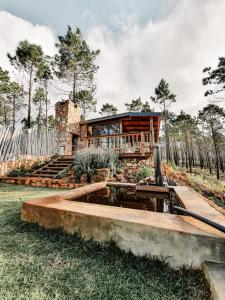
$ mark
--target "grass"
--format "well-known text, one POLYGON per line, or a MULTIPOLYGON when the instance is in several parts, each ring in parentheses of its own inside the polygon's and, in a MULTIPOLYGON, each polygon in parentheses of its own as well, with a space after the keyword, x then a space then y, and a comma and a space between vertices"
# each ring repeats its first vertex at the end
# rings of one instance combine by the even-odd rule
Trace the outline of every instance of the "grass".
POLYGON ((177 178, 182 184, 186 184, 190 186, 198 192, 200 193, 204 196, 211 200, 220 207, 225 208, 225 183, 224 179, 218 180, 217 180, 215 175, 210 174, 209 171, 203 169, 197 168, 193 168, 193 173, 188 172, 188 171, 184 168, 172 166, 171 165, 172 173, 173 178, 175 173, 177 178))
POLYGON ((21 202, 27 199, 39 197, 56 192, 54 189, 34 188, 26 186, 10 185, 0 183, 0 299, 32 300, 53 299, 130 299, 155 299, 209 299, 209 289, 202 273, 186 268, 179 270, 172 270, 165 262, 145 257, 136 257, 129 253, 124 253, 111 243, 107 244, 100 244, 93 241, 84 241, 77 236, 70 236, 57 231, 47 231, 35 225, 23 223, 20 219, 20 208, 21 202))

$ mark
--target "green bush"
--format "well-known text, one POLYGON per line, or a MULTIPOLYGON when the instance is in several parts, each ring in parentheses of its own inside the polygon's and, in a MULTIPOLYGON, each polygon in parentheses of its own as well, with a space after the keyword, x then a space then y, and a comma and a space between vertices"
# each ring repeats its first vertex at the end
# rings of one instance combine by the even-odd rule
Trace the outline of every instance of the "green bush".
POLYGON ((27 168, 21 167, 22 168, 17 168, 10 171, 7 175, 7 176, 12 177, 23 177, 30 176, 32 172, 32 170, 27 168))
POLYGON ((119 162, 118 155, 115 153, 107 149, 101 149, 87 148, 89 149, 84 149, 77 152, 74 159, 74 165, 75 175, 77 180, 79 179, 81 175, 86 174, 87 174, 88 178, 89 181, 91 176, 95 173, 96 169, 102 169, 106 168, 110 169, 110 170, 113 175, 116 171, 118 166, 119 166, 119 162))
POLYGON ((141 166, 138 171, 136 175, 136 181, 138 182, 146 178, 154 175, 154 170, 152 168, 148 168, 144 166, 141 166))

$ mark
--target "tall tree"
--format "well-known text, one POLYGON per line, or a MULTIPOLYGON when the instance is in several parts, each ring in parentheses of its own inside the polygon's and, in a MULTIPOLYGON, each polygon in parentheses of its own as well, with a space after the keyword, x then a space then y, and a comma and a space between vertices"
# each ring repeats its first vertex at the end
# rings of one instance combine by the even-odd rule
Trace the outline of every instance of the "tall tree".
POLYGON ((48 116, 48 112, 49 108, 50 100, 48 96, 49 82, 53 79, 53 75, 51 67, 50 58, 49 56, 45 56, 42 63, 40 65, 37 72, 37 79, 40 83, 44 90, 44 94, 45 112, 45 127, 48 128, 48 120, 49 120, 48 116))
POLYGON ((103 115, 109 116, 111 115, 115 115, 118 111, 117 107, 116 107, 113 105, 108 103, 104 103, 106 104, 103 104, 99 113, 103 115))
POLYGON ((205 129, 209 131, 211 135, 213 142, 215 154, 216 163, 216 167, 217 179, 219 179, 220 175, 220 162, 221 164, 220 155, 220 150, 219 146, 220 142, 220 133, 224 131, 225 112, 222 108, 217 105, 213 104, 209 104, 201 110, 198 115, 199 119, 205 124, 205 129))
POLYGON ((167 116, 168 117, 167 111, 169 110, 170 105, 174 102, 176 102, 176 95, 172 93, 171 92, 169 88, 169 84, 163 79, 162 78, 158 86, 158 87, 155 88, 155 96, 151 98, 153 102, 161 105, 163 110, 163 116, 165 128, 165 132, 166 152, 166 158, 168 163, 171 158, 170 155, 170 142, 169 135, 168 120, 167 116))
POLYGON ((23 95, 24 97, 23 88, 23 87, 16 82, 11 82, 10 81, 8 90, 7 95, 8 104, 10 105, 12 113, 12 124, 13 130, 15 129, 16 119, 16 115, 24 106, 24 100, 23 95))
POLYGON ((90 90, 81 90, 75 94, 75 100, 76 98, 75 104, 80 107, 81 111, 81 117, 84 121, 85 120, 89 112, 96 112, 97 99, 94 99, 93 92, 90 90))
POLYGON ((59 42, 56 46, 60 52, 55 56, 55 60, 56 74, 59 79, 64 79, 62 80, 70 86, 71 98, 76 104, 76 94, 81 90, 87 90, 92 89, 94 76, 98 68, 95 64, 95 60, 98 54, 99 54, 99 50, 94 51, 90 49, 81 32, 78 27, 74 32, 69 25, 65 36, 58 36, 59 42))
POLYGON ((186 167, 187 168, 189 168, 190 174, 192 171, 193 163, 194 159, 193 142, 193 136, 196 129, 197 131, 197 123, 196 119, 191 116, 191 115, 181 111, 181 113, 174 119, 172 123, 176 126, 180 133, 181 140, 183 143, 185 147, 186 167))
POLYGON ((31 44, 26 40, 20 42, 16 50, 16 52, 15 57, 8 53, 9 54, 7 54, 11 64, 17 68, 21 73, 21 74, 25 74, 26 78, 28 82, 28 103, 27 108, 28 106, 27 117, 27 127, 30 128, 31 126, 31 112, 32 96, 32 92, 34 80, 36 76, 38 68, 42 64, 43 60, 43 52, 41 46, 35 44, 31 44))

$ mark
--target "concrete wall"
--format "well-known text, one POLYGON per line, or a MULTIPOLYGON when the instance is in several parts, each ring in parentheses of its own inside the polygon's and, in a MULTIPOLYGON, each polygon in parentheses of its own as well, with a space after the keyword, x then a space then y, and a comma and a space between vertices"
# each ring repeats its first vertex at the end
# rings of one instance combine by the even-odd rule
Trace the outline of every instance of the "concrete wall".
POLYGON ((225 263, 225 235, 217 230, 191 217, 124 208, 102 205, 79 202, 75 199, 94 190, 103 189, 106 183, 96 183, 91 185, 68 192, 62 193, 54 197, 49 197, 41 199, 28 201, 24 202, 22 206, 22 220, 29 222, 36 223, 48 229, 61 229, 69 234, 80 233, 84 239, 92 239, 103 242, 113 240, 122 249, 126 251, 130 251, 136 255, 148 255, 166 258, 172 267, 178 268, 184 265, 191 265, 192 267, 199 268, 204 260, 211 260, 225 263))

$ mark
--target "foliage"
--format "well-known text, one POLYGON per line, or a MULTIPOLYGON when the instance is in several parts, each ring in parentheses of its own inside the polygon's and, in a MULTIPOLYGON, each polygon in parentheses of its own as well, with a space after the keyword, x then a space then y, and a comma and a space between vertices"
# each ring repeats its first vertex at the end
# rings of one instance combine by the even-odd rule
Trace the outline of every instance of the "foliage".
POLYGON ((162 78, 158 85, 155 89, 155 96, 150 98, 154 103, 159 104, 161 105, 163 110, 164 128, 165 135, 166 149, 166 156, 167 162, 171 159, 170 148, 170 138, 169 134, 168 115, 168 111, 169 107, 172 103, 176 102, 176 95, 170 92, 169 84, 163 79, 162 78))
MULTIPOLYGON (((96 108, 97 102, 94 98, 93 93, 94 95, 94 91, 90 90, 80 90, 80 91, 75 93, 75 104, 80 107, 81 111, 81 117, 84 121, 85 120, 89 112, 96 112, 96 108)), ((70 94, 70 99, 72 96, 72 94, 70 94)))
POLYGON ((9 84, 10 80, 9 73, 7 70, 3 70, 0 66, 0 124, 8 125, 10 121, 10 116, 11 110, 6 100, 6 96, 8 92, 9 88, 9 84))
POLYGON ((32 92, 33 84, 38 71, 38 68, 42 65, 44 56, 41 46, 34 44, 29 43, 27 40, 20 42, 16 50, 16 54, 13 56, 9 53, 7 54, 11 64, 16 68, 18 69, 21 74, 27 76, 28 92, 28 103, 27 108, 28 106, 27 117, 27 127, 30 128, 31 126, 31 110, 32 92))
POLYGON ((33 171, 29 168, 21 167, 22 168, 17 168, 10 171, 7 175, 7 176, 12 177, 23 177, 30 176, 32 172, 33 171))
POLYGON ((144 166, 141 166, 138 171, 136 175, 136 181, 139 182, 144 179, 150 177, 154 175, 154 170, 152 168, 148 168, 144 166))
POLYGON ((225 57, 219 57, 219 62, 217 68, 213 69, 210 67, 205 68, 202 72, 207 73, 207 78, 206 76, 203 80, 203 85, 210 85, 212 88, 206 91, 205 94, 206 97, 209 96, 220 93, 225 91, 225 57))
POLYGON ((48 161, 44 160, 44 161, 39 159, 37 160, 36 160, 30 168, 25 168, 23 165, 22 167, 11 170, 7 175, 7 176, 12 177, 23 177, 30 176, 34 170, 36 170, 40 168, 45 165, 48 161))
POLYGON ((150 106, 149 102, 147 101, 144 103, 143 103, 141 98, 139 97, 140 98, 134 99, 130 102, 132 103, 125 103, 125 105, 127 109, 127 111, 132 112, 149 112, 153 111, 150 106))
POLYGON ((12 112, 12 124, 13 129, 15 129, 16 117, 16 113, 22 109, 24 106, 25 108, 24 100, 24 96, 23 87, 19 84, 16 82, 10 82, 8 86, 7 99, 7 101, 11 108, 12 112))
POLYGON ((69 25, 66 34, 58 37, 59 41, 56 45, 58 49, 59 53, 55 55, 55 70, 56 74, 59 79, 63 79, 66 84, 70 86, 71 98, 76 104, 76 93, 81 90, 93 90, 93 81, 94 75, 98 68, 94 63, 96 58, 99 53, 99 50, 95 51, 91 50, 88 45, 78 27, 74 32, 69 25))
POLYGON ((216 204, 221 207, 225 208, 225 180, 218 180, 207 171, 196 167, 192 174, 184 171, 186 170, 182 167, 174 166, 171 163, 170 166, 164 164, 164 171, 167 177, 168 178, 180 184, 189 186, 207 198, 211 200, 216 204))
MULTIPOLYGON (((223 127, 225 120, 225 111, 220 107, 214 104, 209 104, 200 111, 198 116, 201 121, 203 122, 205 129, 209 131, 212 137, 213 142, 215 151, 216 158, 217 178, 218 179, 219 179, 220 157, 220 151, 219 147, 220 133, 223 132, 223 127)), ((223 163, 222 166, 222 171, 224 171, 223 167, 223 163)))
POLYGON ((88 149, 79 150, 76 154, 74 160, 74 165, 75 175, 78 180, 82 174, 87 174, 90 180, 90 176, 94 174, 96 169, 101 169, 106 168, 110 169, 112 173, 115 173, 117 166, 119 162, 118 155, 115 153, 109 150, 103 149, 88 148, 88 149))
POLYGON ((68 174, 70 170, 71 166, 69 166, 67 167, 61 171, 52 178, 56 179, 61 179, 67 177, 68 174))
POLYGON ((171 299, 181 299, 192 300, 208 300, 210 295, 209 288, 203 273, 199 270, 184 268, 177 270, 173 270, 166 263, 155 258, 135 256, 120 250, 113 243, 102 244, 92 241, 86 241, 75 235, 69 235, 58 231, 46 230, 35 225, 22 222, 20 215, 20 209, 22 201, 53 195, 60 191, 56 189, 38 188, 19 185, 8 185, 0 183, 0 201, 1 205, 0 216, 0 265, 1 269, 0 294, 0 299, 17 299, 32 300, 37 299, 41 300, 46 299, 50 300, 57 299, 63 300, 74 299, 122 299, 126 300, 137 299, 158 299, 162 300, 171 299))
POLYGON ((45 116, 43 112, 45 103, 45 91, 43 87, 38 87, 35 91, 35 93, 33 97, 33 103, 37 106, 38 112, 37 119, 36 117, 38 128, 40 128, 44 126, 46 121, 45 118, 45 116))
POLYGON ((49 115, 48 118, 48 128, 50 129, 55 127, 55 119, 53 115, 49 115))
POLYGON ((106 104, 103 104, 101 109, 99 113, 103 115, 109 116, 111 115, 115 115, 117 112, 118 111, 117 107, 116 107, 113 105, 108 103, 104 103, 106 104))

